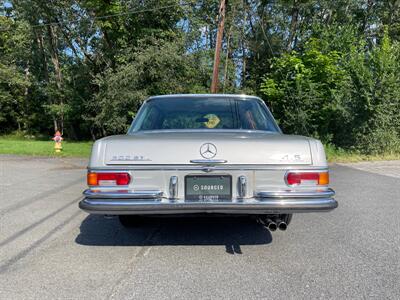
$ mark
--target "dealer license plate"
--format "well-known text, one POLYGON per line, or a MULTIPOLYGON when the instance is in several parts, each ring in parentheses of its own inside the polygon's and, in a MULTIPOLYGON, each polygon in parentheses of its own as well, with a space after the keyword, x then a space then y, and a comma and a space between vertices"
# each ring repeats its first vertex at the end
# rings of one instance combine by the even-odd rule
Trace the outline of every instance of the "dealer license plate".
POLYGON ((228 175, 203 175, 197 176, 189 175, 185 177, 185 199, 189 201, 216 202, 230 200, 232 199, 232 177, 228 175))

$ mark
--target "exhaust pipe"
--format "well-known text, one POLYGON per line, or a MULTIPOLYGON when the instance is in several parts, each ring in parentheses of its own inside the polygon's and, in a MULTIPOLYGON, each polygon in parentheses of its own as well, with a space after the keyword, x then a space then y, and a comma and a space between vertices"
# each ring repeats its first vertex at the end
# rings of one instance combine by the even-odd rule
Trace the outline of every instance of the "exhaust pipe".
POLYGON ((281 231, 285 231, 287 228, 287 223, 280 219, 277 219, 276 222, 277 226, 281 231))
POLYGON ((276 223, 270 219, 269 218, 264 220, 263 219, 263 224, 272 232, 277 230, 277 228, 278 228, 276 223))

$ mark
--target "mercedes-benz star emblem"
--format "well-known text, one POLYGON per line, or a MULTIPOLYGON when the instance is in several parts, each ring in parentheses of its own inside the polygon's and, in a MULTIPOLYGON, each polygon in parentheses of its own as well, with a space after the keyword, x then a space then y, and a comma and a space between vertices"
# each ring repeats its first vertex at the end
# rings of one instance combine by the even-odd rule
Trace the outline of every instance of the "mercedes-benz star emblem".
POLYGON ((204 143, 200 148, 200 153, 203 158, 210 159, 216 156, 217 152, 217 149, 215 145, 211 143, 204 143))

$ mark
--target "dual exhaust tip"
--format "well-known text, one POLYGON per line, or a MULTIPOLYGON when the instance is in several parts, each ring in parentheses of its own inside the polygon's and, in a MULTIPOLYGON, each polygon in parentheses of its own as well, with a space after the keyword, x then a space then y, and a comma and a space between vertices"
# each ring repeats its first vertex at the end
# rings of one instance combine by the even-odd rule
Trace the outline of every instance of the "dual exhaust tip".
POLYGON ((280 219, 279 218, 273 219, 268 218, 263 221, 263 224, 272 232, 277 230, 278 229, 282 231, 285 231, 287 228, 287 223, 280 219))

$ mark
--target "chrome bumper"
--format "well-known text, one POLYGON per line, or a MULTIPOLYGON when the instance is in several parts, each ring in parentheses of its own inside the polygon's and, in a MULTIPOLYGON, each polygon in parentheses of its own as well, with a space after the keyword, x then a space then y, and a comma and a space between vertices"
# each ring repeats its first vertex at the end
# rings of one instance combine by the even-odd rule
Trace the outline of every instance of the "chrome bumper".
POLYGON ((293 191, 265 192, 256 193, 254 198, 237 199, 227 202, 197 202, 181 200, 166 199, 161 191, 130 192, 102 192, 87 190, 84 193, 85 198, 79 203, 79 207, 86 212, 94 214, 137 215, 179 214, 200 213, 252 214, 281 214, 305 212, 320 212, 333 210, 339 205, 333 197, 335 192, 331 189, 320 191, 307 192, 293 191))

